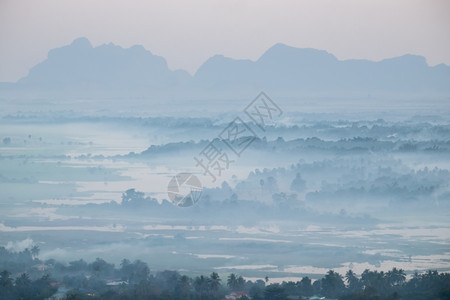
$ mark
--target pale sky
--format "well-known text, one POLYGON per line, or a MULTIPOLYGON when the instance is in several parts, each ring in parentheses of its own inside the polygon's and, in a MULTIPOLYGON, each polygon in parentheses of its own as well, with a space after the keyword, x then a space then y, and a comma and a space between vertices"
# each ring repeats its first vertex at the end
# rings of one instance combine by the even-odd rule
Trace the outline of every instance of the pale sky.
POLYGON ((269 1, 263 0, 197 0, 193 1, 179 0, 144 1, 84 0, 0 0, 0 81, 15 81, 26 75, 30 68, 45 59, 50 49, 69 44, 78 37, 87 37, 94 46, 112 42, 123 47, 140 44, 153 53, 164 57, 171 69, 184 69, 193 74, 204 61, 216 53, 235 58, 256 60, 271 46, 279 42, 296 47, 316 48, 328 51, 341 59, 359 58, 377 60, 411 53, 425 56, 430 66, 442 63, 450 65, 450 1, 446 0, 342 0, 269 1))

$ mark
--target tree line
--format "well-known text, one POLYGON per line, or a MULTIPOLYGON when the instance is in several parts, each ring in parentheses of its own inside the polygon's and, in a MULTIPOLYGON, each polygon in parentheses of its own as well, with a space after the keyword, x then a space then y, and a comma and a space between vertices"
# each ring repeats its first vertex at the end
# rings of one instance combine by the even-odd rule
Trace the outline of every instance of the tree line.
POLYGON ((11 252, 0 246, 0 284, 0 300, 27 299, 51 299, 61 286, 66 288, 64 299, 71 300, 100 299, 207 300, 220 300, 231 294, 237 299, 270 300, 307 299, 315 294, 329 299, 350 300, 397 300, 401 299, 418 300, 450 300, 450 273, 440 273, 436 271, 429 271, 421 274, 415 273, 408 281, 405 270, 394 268, 387 272, 367 270, 359 275, 350 270, 343 275, 331 270, 321 278, 314 280, 306 276, 295 282, 269 283, 269 277, 254 281, 245 280, 241 275, 233 273, 222 279, 216 271, 208 275, 191 276, 183 275, 176 271, 166 271, 151 273, 147 263, 140 260, 131 261, 127 259, 122 260, 119 267, 100 258, 90 263, 81 259, 64 264, 51 259, 44 261, 38 260, 39 248, 35 247, 19 252, 11 252), (6 270, 7 265, 13 267, 13 271, 6 270))

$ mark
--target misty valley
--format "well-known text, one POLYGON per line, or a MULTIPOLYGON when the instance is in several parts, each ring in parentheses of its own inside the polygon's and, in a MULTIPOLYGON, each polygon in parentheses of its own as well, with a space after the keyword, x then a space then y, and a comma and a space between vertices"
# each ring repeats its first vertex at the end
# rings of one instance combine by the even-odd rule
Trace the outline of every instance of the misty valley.
MULTIPOLYGON (((330 269, 342 275, 350 270, 358 275, 366 271, 387 272, 395 268, 402 271, 408 280, 429 270, 450 271, 450 225, 448 216, 450 201, 450 115, 446 104, 430 106, 409 100, 395 108, 377 104, 377 99, 358 99, 360 104, 351 107, 342 99, 293 100, 281 97, 275 100, 284 111, 279 120, 261 129, 241 111, 252 99, 236 100, 221 104, 229 109, 212 109, 201 101, 193 106, 180 102, 157 106, 130 100, 128 109, 119 111, 96 104, 88 104, 88 113, 64 107, 64 102, 23 100, 23 106, 2 99, 0 162, 0 244, 7 253, 20 253, 36 245, 40 250, 35 263, 13 264, 2 254, 0 269, 9 269, 16 277, 26 271, 35 279, 47 274, 63 274, 62 268, 80 260, 91 262, 103 259, 119 268, 124 259, 145 263, 154 278, 167 269, 193 278, 215 272, 225 281, 231 272, 255 283, 268 278, 268 284, 299 281, 307 277, 318 283, 330 269), (238 156, 229 151, 228 166, 213 178, 193 160, 212 142, 220 140, 220 135, 236 117, 241 118, 255 134, 251 143, 238 156), (188 207, 175 206, 167 194, 169 180, 179 172, 190 172, 200 179, 203 188, 198 202, 188 207)), ((103 281, 110 282, 121 277, 112 271, 103 281)))
POLYGON ((156 1, 0 0, 0 300, 450 300, 450 0, 376 0, 232 1, 228 0, 156 1))

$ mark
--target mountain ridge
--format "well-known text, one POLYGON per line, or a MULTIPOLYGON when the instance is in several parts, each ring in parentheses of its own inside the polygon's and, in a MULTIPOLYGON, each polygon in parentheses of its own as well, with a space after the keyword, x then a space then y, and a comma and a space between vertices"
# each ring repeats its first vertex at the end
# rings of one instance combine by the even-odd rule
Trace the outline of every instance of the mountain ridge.
POLYGON ((74 40, 71 44, 50 50, 47 59, 31 68, 28 75, 11 84, 1 83, 0 89, 53 91, 57 92, 78 91, 87 94, 93 91, 132 91, 136 92, 141 90, 145 93, 179 92, 184 94, 193 95, 197 93, 215 94, 228 92, 232 90, 236 92, 263 90, 288 93, 293 95, 304 92, 356 92, 371 93, 375 92, 412 93, 450 93, 450 67, 444 64, 429 66, 423 56, 409 54, 377 61, 358 59, 340 60, 327 51, 310 48, 298 48, 278 43, 266 50, 257 60, 235 59, 220 55, 215 55, 206 60, 193 75, 183 70, 171 70, 163 57, 154 54, 139 44, 126 49, 112 43, 93 47, 88 39, 83 37, 74 40))

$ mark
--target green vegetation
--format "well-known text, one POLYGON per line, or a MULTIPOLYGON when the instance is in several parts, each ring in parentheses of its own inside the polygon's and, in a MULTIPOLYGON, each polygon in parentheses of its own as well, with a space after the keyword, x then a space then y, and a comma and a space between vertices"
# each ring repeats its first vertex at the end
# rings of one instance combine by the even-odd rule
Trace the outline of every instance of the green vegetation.
POLYGON ((324 296, 328 299, 355 300, 375 299, 380 300, 410 299, 414 300, 425 299, 445 300, 450 298, 450 273, 440 273, 432 270, 422 274, 415 273, 411 279, 407 280, 405 272, 401 269, 394 268, 387 272, 366 270, 359 276, 350 269, 344 276, 331 269, 323 278, 313 281, 306 276, 295 282, 291 281, 278 284, 268 284, 269 278, 253 281, 246 281, 242 276, 232 273, 224 280, 215 271, 208 275, 202 275, 194 277, 183 275, 176 271, 165 271, 152 273, 146 263, 140 260, 133 261, 123 259, 118 267, 99 258, 89 264, 82 259, 63 264, 52 259, 41 261, 38 257, 40 247, 34 246, 29 250, 12 252, 0 246, 0 285, 0 300, 27 299, 162 299, 214 300, 229 297, 236 299, 273 300, 296 299, 308 299, 314 295, 324 296))

